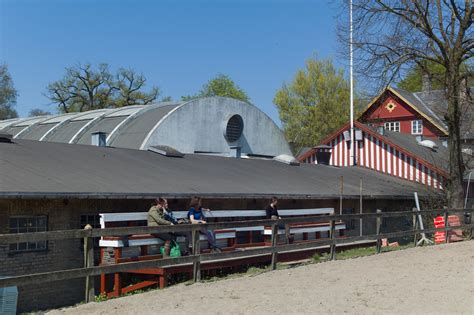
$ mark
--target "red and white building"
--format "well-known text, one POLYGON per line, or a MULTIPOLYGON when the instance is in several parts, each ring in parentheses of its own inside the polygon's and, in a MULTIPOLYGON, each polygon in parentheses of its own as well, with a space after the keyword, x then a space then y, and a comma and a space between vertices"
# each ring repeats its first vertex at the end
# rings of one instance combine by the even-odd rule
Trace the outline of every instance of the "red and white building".
MULTIPOLYGON (((331 150, 330 165, 342 167, 355 166, 367 168, 396 177, 426 185, 434 188, 441 189, 445 187, 449 175, 448 170, 448 152, 444 138, 448 135, 446 127, 440 116, 440 100, 438 91, 433 91, 428 94, 409 92, 393 88, 387 88, 383 93, 373 100, 361 114, 355 124, 355 152, 351 156, 350 133, 350 127, 349 123, 338 130, 322 141, 319 145, 327 145, 331 150)), ((298 161, 308 163, 317 163, 316 155, 317 147, 298 155, 298 161)))
MULTIPOLYGON (((419 145, 415 139, 407 141, 400 141, 400 135, 395 135, 395 132, 388 131, 383 134, 372 128, 359 122, 355 122, 356 134, 356 146, 354 156, 354 161, 351 161, 351 154, 350 141, 347 141, 350 125, 348 124, 324 140, 322 144, 328 145, 332 150, 329 164, 335 166, 358 166, 367 168, 393 176, 427 185, 432 187, 441 189, 445 186, 448 175, 445 162, 443 162, 443 158, 448 151, 439 143, 435 142, 438 146, 435 150, 419 145)), ((316 147, 297 157, 302 162, 317 164, 316 153, 316 147)))

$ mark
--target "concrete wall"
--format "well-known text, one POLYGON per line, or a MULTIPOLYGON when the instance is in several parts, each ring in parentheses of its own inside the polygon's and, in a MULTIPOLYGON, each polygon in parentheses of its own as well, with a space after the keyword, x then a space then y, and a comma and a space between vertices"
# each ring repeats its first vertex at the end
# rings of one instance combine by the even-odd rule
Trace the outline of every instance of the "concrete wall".
POLYGON ((271 119, 255 106, 233 99, 221 97, 212 97, 193 100, 179 107, 170 113, 168 117, 164 118, 144 144, 145 149, 150 146, 159 144, 171 146, 184 153, 193 153, 197 151, 230 154, 230 146, 240 146, 242 153, 258 154, 275 156, 282 154, 292 154, 282 132, 271 119), (240 139, 234 143, 230 143, 225 139, 224 134, 228 119, 236 113, 243 118, 244 126, 243 133, 240 139))
MULTIPOLYGON (((143 212, 148 210, 153 200, 14 200, 6 199, 0 201, 0 234, 9 233, 9 218, 13 216, 32 216, 45 215, 48 219, 48 230, 81 229, 80 222, 81 215, 92 215, 107 212, 143 212)), ((34 273, 82 267, 83 263, 83 255, 80 239, 75 240, 49 241, 46 250, 27 252, 11 253, 8 246, 0 245, 0 276, 24 275, 34 273)), ((19 312, 48 309, 78 303, 83 300, 84 290, 84 279, 76 279, 43 284, 39 286, 24 286, 19 288, 19 312)), ((269 200, 255 199, 214 199, 204 200, 203 206, 216 210, 223 209, 264 209, 269 200)), ((280 200, 279 209, 334 207, 339 214, 339 200, 280 200)), ((379 201, 364 201, 364 212, 374 212, 377 208, 394 211, 411 209, 413 202, 396 202, 381 200, 379 201)), ((187 208, 189 199, 169 200, 170 210, 183 210, 187 208)), ((375 220, 364 222, 364 234, 373 234, 375 230, 375 220)), ((344 200, 343 208, 354 208, 357 213, 359 201, 344 200)), ((346 231, 344 235, 359 235, 359 223, 357 219, 354 223, 354 229, 346 231)), ((403 222, 399 228, 395 222, 390 222, 382 231, 396 230, 403 229, 403 222)), ((98 251, 94 259, 98 262, 98 251)), ((96 285, 96 291, 100 286, 96 285)))

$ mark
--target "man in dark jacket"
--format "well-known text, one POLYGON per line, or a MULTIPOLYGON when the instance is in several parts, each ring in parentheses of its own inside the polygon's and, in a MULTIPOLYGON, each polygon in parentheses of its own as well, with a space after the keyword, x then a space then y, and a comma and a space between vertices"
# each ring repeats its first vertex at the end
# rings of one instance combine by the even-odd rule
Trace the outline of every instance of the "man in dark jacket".
MULTIPOLYGON (((277 207, 278 201, 277 197, 272 197, 271 200, 270 204, 266 207, 266 218, 269 219, 281 219, 280 215, 279 215, 277 207)), ((288 224, 282 225, 284 224, 279 224, 278 227, 280 229, 284 229, 285 231, 285 235, 287 243, 293 243, 293 237, 290 233, 290 229, 288 224)))

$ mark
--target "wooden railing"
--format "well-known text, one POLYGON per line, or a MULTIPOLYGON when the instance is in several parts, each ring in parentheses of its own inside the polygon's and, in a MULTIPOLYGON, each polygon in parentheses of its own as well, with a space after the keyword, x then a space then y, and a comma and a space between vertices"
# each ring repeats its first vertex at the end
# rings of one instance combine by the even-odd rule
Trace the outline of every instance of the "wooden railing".
POLYGON ((240 258, 265 255, 271 254, 271 269, 276 269, 278 253, 289 251, 314 249, 323 246, 330 246, 330 259, 336 259, 336 245, 345 244, 361 241, 376 241, 377 254, 381 252, 381 238, 395 238, 409 236, 415 236, 420 233, 433 233, 437 231, 444 231, 448 242, 448 231, 455 229, 473 230, 474 226, 472 223, 453 227, 448 226, 448 215, 458 213, 473 213, 474 209, 443 209, 439 210, 411 211, 405 212, 383 212, 356 214, 329 215, 305 217, 294 217, 275 220, 258 220, 225 222, 189 225, 181 225, 150 227, 135 227, 96 229, 70 230, 13 234, 0 234, 0 245, 21 242, 50 241, 84 238, 84 268, 79 268, 16 276, 0 279, 0 287, 16 285, 39 284, 47 282, 79 278, 86 278, 86 302, 94 300, 93 282, 89 277, 105 274, 115 273, 138 269, 167 267, 184 264, 193 264, 193 281, 200 281, 201 274, 200 263, 216 260, 240 258), (193 255, 173 258, 166 258, 143 261, 122 263, 113 265, 93 266, 93 255, 92 238, 107 236, 123 236, 137 234, 173 233, 174 232, 192 232, 193 255), (271 226, 272 230, 271 246, 260 248, 251 248, 241 251, 201 254, 199 246, 199 231, 204 227, 211 230, 241 227, 262 226, 271 226), (330 238, 300 242, 302 243, 277 245, 278 232, 278 225, 298 223, 316 223, 319 222, 330 222, 330 238), (390 218, 411 216, 415 224, 419 215, 439 215, 444 214, 446 224, 444 228, 439 229, 431 228, 422 230, 418 229, 387 233, 381 233, 381 218, 390 218), (376 234, 339 238, 335 237, 335 221, 351 219, 375 219, 375 225, 376 234))

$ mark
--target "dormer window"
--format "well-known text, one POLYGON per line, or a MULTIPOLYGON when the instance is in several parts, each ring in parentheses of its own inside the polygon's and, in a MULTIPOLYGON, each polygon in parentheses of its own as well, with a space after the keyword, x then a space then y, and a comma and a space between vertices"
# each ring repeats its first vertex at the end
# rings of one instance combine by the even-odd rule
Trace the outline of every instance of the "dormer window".
POLYGON ((411 126, 412 134, 417 135, 421 135, 423 133, 423 129, 422 120, 413 120, 411 126))
POLYGON ((400 132, 400 122, 385 122, 384 126, 385 130, 387 130, 396 132, 400 132))

